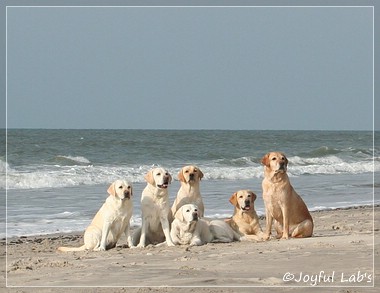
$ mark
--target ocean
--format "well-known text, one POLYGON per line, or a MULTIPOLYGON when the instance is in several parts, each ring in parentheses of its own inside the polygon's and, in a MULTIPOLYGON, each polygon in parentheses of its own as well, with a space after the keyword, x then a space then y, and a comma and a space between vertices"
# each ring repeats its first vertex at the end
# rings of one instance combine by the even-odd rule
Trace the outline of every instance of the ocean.
POLYGON ((265 215, 261 184, 263 173, 261 158, 269 151, 283 151, 289 160, 288 171, 291 183, 304 200, 311 211, 377 204, 380 200, 374 200, 374 194, 380 187, 380 151, 371 131, 244 131, 222 130, 59 130, 3 129, 1 137, 7 137, 7 154, 3 148, 0 153, 0 196, 7 212, 0 215, 0 238, 83 231, 87 227, 107 196, 107 187, 115 180, 121 178, 132 182, 134 207, 132 226, 141 225, 140 198, 145 184, 143 176, 154 166, 166 167, 174 179, 169 189, 170 198, 172 203, 180 186, 177 175, 182 166, 196 164, 204 174, 201 184, 201 192, 205 205, 205 216, 216 218, 230 217, 234 208, 229 202, 230 196, 239 189, 250 189, 258 195, 255 206, 258 215, 265 215))

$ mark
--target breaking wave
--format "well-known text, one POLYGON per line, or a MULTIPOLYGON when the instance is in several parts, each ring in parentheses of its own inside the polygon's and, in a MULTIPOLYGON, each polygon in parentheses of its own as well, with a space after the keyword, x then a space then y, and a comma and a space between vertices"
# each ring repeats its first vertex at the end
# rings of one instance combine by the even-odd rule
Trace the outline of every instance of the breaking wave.
MULTIPOLYGON (((0 180, 0 189, 19 189, 55 188, 85 185, 107 184, 119 178, 124 178, 132 182, 144 182, 144 175, 155 165, 127 166, 119 166, 109 165, 97 166, 91 165, 90 161, 82 157, 62 157, 66 162, 66 166, 58 165, 52 165, 30 166, 23 168, 13 168, 6 163, 0 160, 0 177, 6 177, 6 180, 0 180), (82 163, 70 166, 71 162, 82 163)), ((367 159, 349 162, 333 155, 321 157, 311 157, 303 158, 298 156, 290 157, 288 169, 289 176, 295 176, 321 174, 327 175, 346 174, 357 174, 380 171, 380 160, 375 158, 374 160, 367 159)), ((227 161, 229 160, 217 160, 198 164, 205 175, 203 180, 236 180, 254 178, 261 178, 263 175, 263 168, 257 158, 251 158, 243 157, 227 161)), ((176 175, 179 171, 178 166, 164 166, 172 174, 176 175)))

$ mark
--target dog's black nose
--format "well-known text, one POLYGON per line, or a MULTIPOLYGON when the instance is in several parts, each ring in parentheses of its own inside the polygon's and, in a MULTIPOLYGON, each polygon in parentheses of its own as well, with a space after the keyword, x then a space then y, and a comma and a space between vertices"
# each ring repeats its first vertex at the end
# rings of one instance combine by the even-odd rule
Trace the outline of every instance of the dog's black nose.
POLYGON ((246 199, 248 200, 245 200, 245 205, 248 206, 250 205, 250 200, 246 199))

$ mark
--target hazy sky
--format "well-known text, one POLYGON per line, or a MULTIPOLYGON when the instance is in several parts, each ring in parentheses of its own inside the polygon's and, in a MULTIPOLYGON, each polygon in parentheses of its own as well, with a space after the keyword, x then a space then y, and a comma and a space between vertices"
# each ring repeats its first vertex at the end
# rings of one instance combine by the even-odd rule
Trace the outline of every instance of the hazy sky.
POLYGON ((71 7, 7 7, 7 127, 12 128, 89 128, 156 129, 265 129, 370 130, 373 124, 373 7, 367 7, 302 7, 212 7, 160 7, 75 8, 71 7))

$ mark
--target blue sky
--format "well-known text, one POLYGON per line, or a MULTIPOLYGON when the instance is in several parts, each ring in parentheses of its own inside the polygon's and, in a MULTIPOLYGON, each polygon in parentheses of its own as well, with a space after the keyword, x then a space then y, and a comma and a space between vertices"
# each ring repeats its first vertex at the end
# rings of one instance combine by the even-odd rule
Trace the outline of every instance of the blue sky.
POLYGON ((149 129, 236 129, 371 130, 373 125, 373 7, 81 7, 7 7, 7 127, 12 128, 104 128, 149 129))

